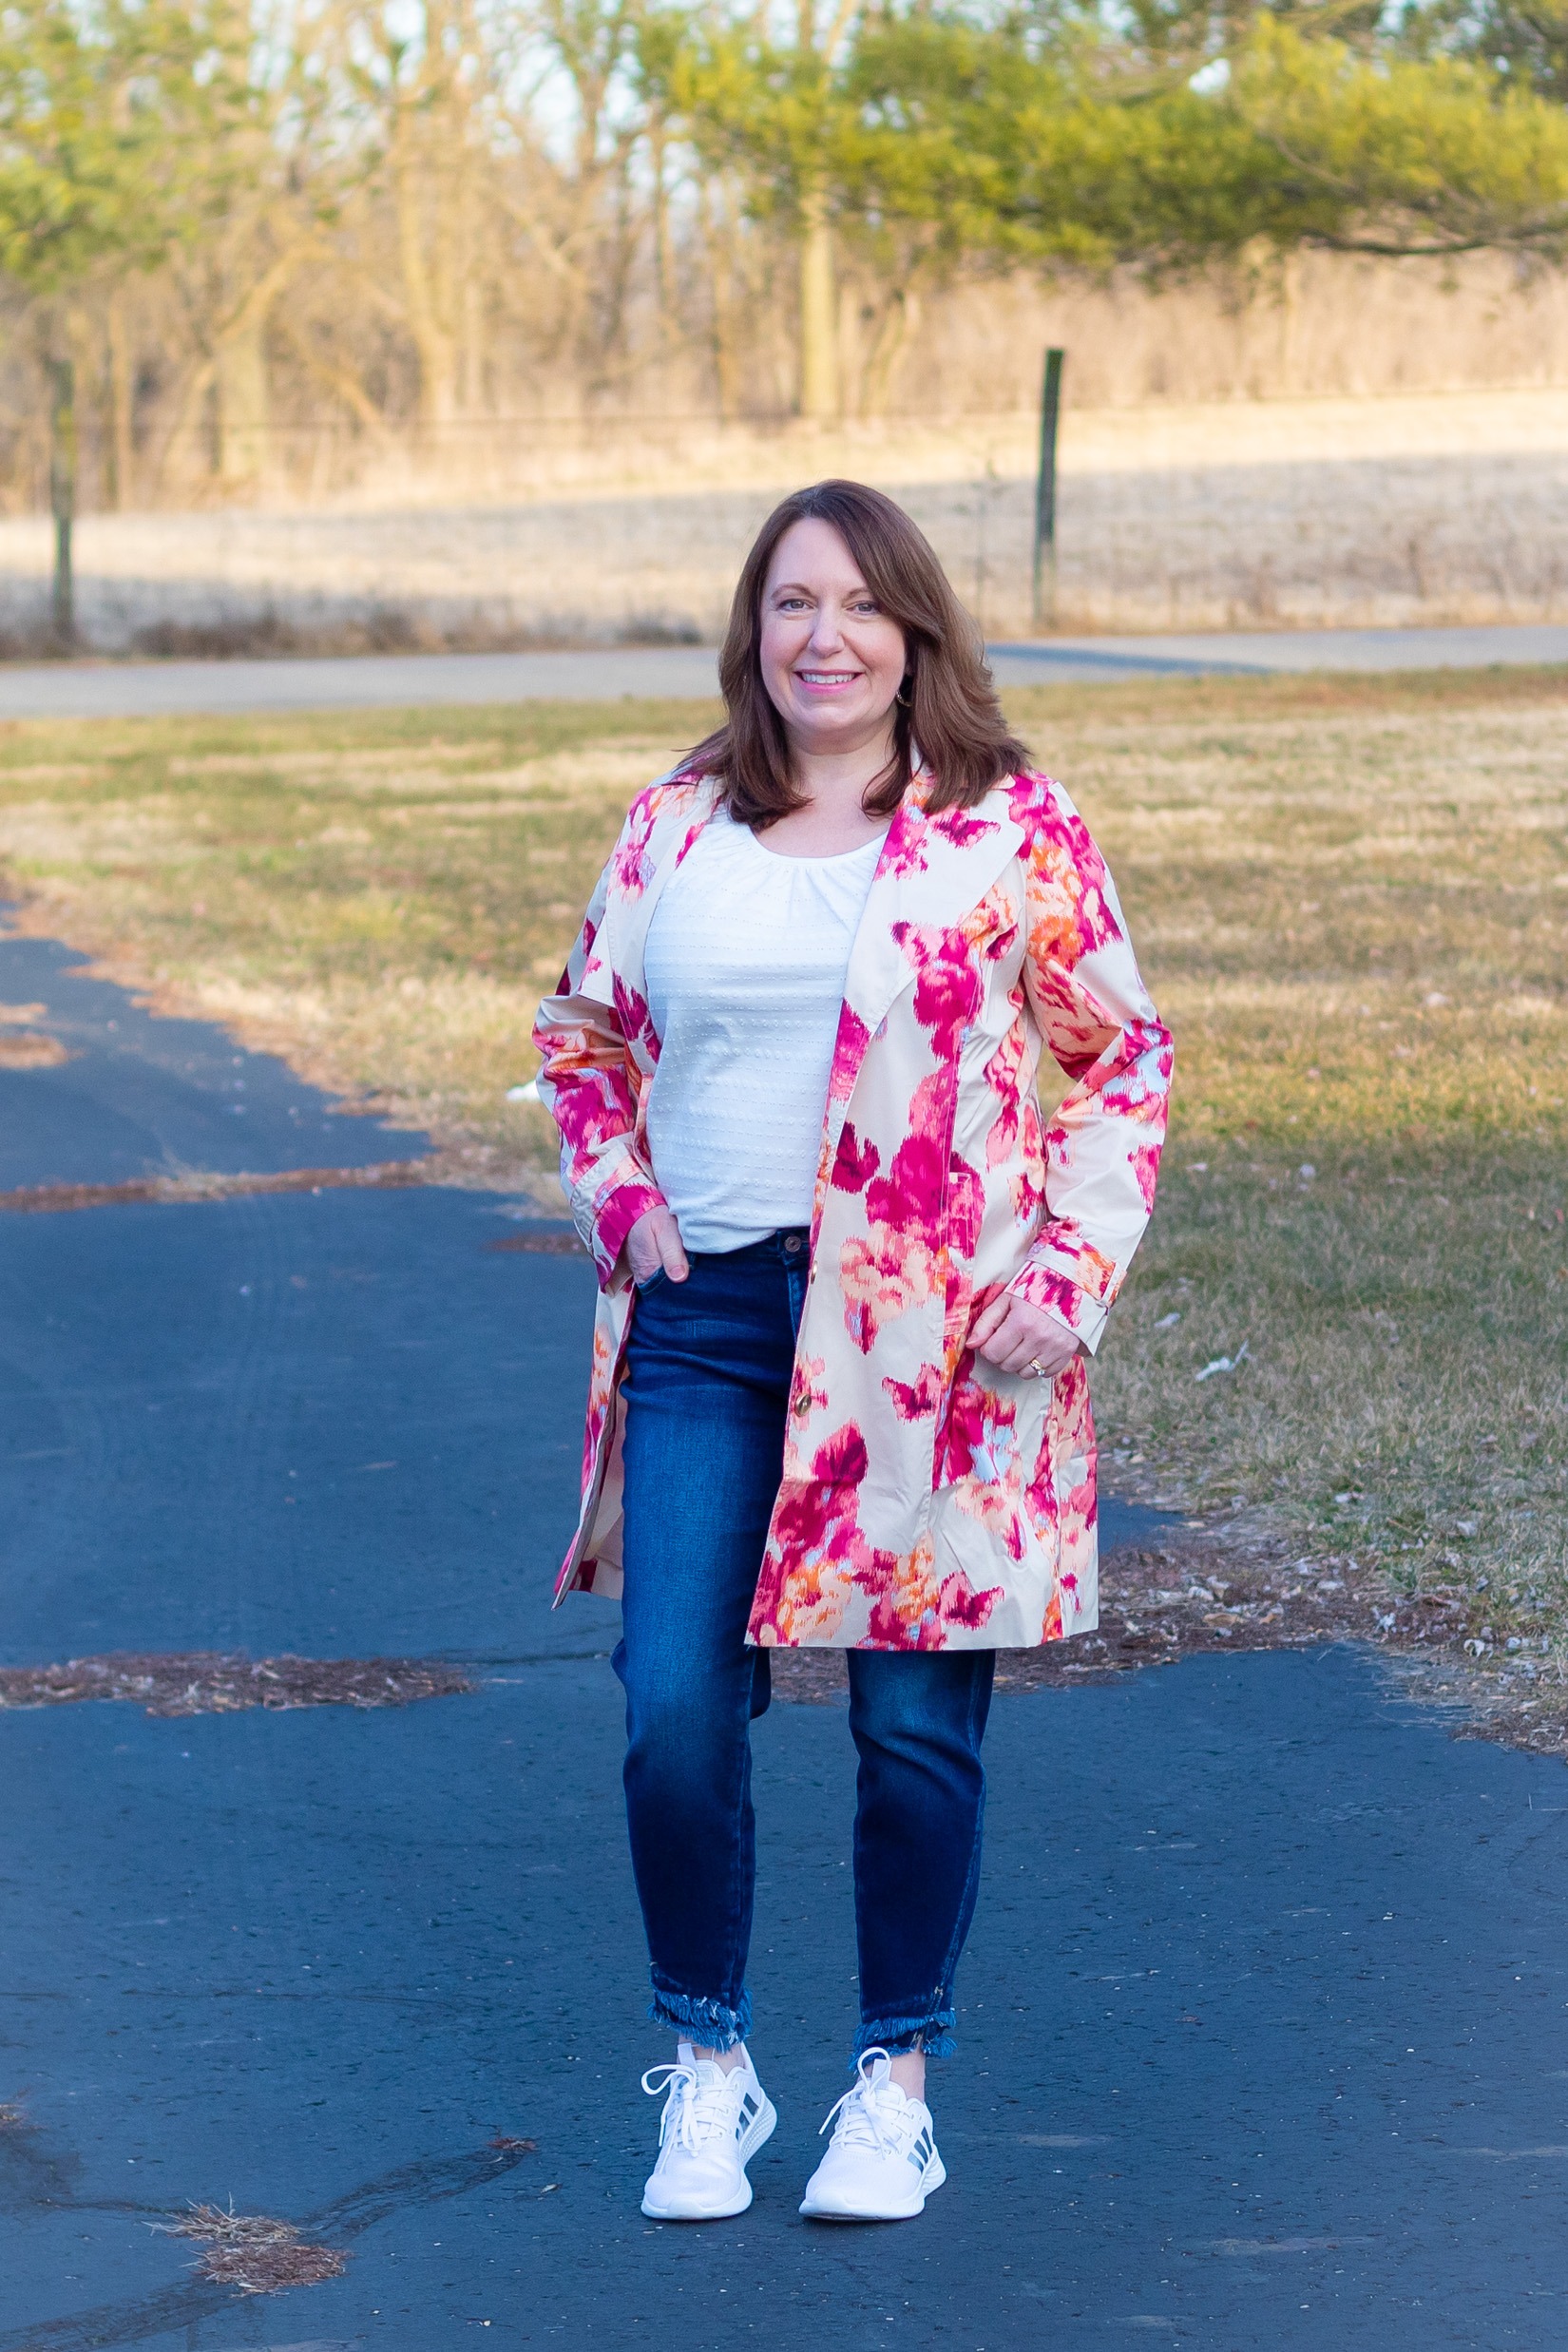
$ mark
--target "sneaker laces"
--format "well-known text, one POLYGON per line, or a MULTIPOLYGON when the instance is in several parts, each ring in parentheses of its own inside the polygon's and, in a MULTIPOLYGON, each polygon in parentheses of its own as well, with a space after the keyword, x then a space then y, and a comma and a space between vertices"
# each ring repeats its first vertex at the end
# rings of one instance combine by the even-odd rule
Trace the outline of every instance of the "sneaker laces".
POLYGON ((674 2143, 693 2154, 704 2140, 733 2136, 735 2129, 735 2103, 728 2089, 732 2076, 745 2071, 738 2068, 726 2073, 718 2069, 719 2080, 701 2084, 695 2067, 679 2060, 653 2067, 641 2077, 643 2091, 654 2097, 666 2093, 668 2101, 660 2127, 660 2149, 674 2143))
POLYGON ((818 2132, 821 2137, 838 2118, 833 2140, 851 2146, 870 2147, 879 2153, 900 2153, 898 2133, 891 2137, 884 2128, 885 2119, 902 2122, 910 2103, 901 2091, 898 2109, 883 2101, 881 2094, 888 2089, 900 2089, 890 2081, 891 2054, 878 2045, 862 2052, 857 2062, 857 2079, 830 2111, 818 2132), (885 2060, 890 2072, 879 2080, 874 2078, 875 2061, 885 2060))

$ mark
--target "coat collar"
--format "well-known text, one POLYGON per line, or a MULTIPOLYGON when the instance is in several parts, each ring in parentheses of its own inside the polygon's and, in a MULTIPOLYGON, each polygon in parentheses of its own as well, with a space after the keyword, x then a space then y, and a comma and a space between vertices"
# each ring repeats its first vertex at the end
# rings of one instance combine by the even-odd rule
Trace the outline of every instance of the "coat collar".
MULTIPOLYGON (((1025 835, 1010 815, 1004 789, 998 787, 978 806, 927 814, 925 804, 934 781, 925 772, 916 777, 888 831, 851 954, 830 1088, 828 1119, 831 1138, 837 1137, 867 1050, 896 1000, 915 980, 918 965, 906 947, 912 934, 940 934, 963 920, 1020 851, 1025 835)), ((593 946, 582 992, 634 1014, 645 1009, 645 948, 649 926, 664 888, 715 812, 717 797, 712 781, 677 774, 649 789, 644 820, 621 847, 603 926, 593 946)))

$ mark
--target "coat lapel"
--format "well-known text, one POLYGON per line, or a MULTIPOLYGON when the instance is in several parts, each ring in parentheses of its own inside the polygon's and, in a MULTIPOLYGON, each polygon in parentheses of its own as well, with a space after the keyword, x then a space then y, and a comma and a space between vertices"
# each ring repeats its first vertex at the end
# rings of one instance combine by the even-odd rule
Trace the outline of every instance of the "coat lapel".
POLYGON ((1008 813, 1005 797, 998 789, 975 809, 953 809, 929 817, 921 804, 923 779, 917 779, 887 835, 851 955, 829 1094, 827 1141, 834 1146, 868 1048, 902 991, 915 981, 916 966, 903 944, 913 929, 940 934, 961 922, 1021 851, 1024 835, 1008 813))
POLYGON ((590 949, 578 992, 632 1016, 628 1042, 644 1069, 658 1057, 647 1053, 645 952, 648 931, 662 891, 715 811, 715 788, 705 779, 695 782, 679 774, 651 787, 641 799, 642 821, 624 833, 612 859, 609 889, 602 924, 590 949))

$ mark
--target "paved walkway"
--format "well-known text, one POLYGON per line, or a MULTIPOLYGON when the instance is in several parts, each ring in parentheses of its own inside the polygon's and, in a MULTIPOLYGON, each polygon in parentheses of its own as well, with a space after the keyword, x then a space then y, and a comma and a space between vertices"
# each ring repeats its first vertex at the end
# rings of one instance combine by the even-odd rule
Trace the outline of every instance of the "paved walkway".
MULTIPOLYGON (((330 2352, 543 2346, 945 2352, 1087 2352, 1138 2332, 1216 2352, 1555 2352, 1568 2334, 1568 2051, 1564 2030, 1568 1782, 1559 1764, 1467 1743, 1391 1696, 1376 1663, 1350 1651, 1221 1658, 996 1704, 986 1881, 960 1994, 964 2059, 938 2074, 936 2114, 951 2178, 920 2224, 879 2233, 808 2228, 794 2209, 840 2073, 855 2002, 846 1851, 853 1757, 840 1711, 777 1705, 758 1728, 757 2056, 782 2113, 743 2220, 700 2231, 649 2226, 636 2209, 654 2118, 635 2076, 663 2053, 644 2021, 641 1944, 621 1823, 613 1608, 545 1601, 572 1510, 591 1275, 582 1260, 489 1248, 517 1231, 493 1198, 435 1189, 244 1198, 0 1217, 0 1664, 213 1647, 324 1656, 442 1654, 469 1663, 473 1693, 386 1711, 337 1708, 151 1719, 126 1703, 1 1712, 0 2352, 330 2352), (149 2227, 230 2199, 348 2257, 342 2275, 272 2299, 201 2281, 190 2244, 149 2227)), ((311 1165, 331 1106, 195 1023, 111 1050, 121 1011, 35 943, 0 943, 0 997, 44 1002, 83 1056, 55 1070, 0 1073, 9 1182, 121 1175, 210 1147, 221 1165, 311 1165)), ((359 1121, 334 1121, 379 1158, 410 1148, 359 1121)))
MULTIPOLYGON (((119 717, 190 713, 234 713, 545 699, 613 700, 628 695, 679 698, 706 697, 717 693, 715 655, 708 647, 673 647, 504 654, 379 656, 340 659, 0 666, 0 717, 119 717)), ((1004 685, 1105 680, 1140 675, 1327 670, 1357 671, 1568 662, 1568 626, 1537 626, 1218 634, 1138 638, 1063 638, 1037 643, 999 643, 990 650, 995 674, 1004 685)))

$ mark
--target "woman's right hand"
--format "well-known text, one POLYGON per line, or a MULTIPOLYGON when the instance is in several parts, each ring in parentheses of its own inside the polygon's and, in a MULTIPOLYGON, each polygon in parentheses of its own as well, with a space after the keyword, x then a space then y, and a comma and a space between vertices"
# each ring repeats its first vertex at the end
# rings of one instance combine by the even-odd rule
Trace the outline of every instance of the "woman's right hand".
POLYGON ((625 1246, 633 1279, 643 1284, 662 1270, 675 1283, 686 1280, 690 1269, 674 1213, 664 1205, 646 1212, 628 1231, 625 1246))

